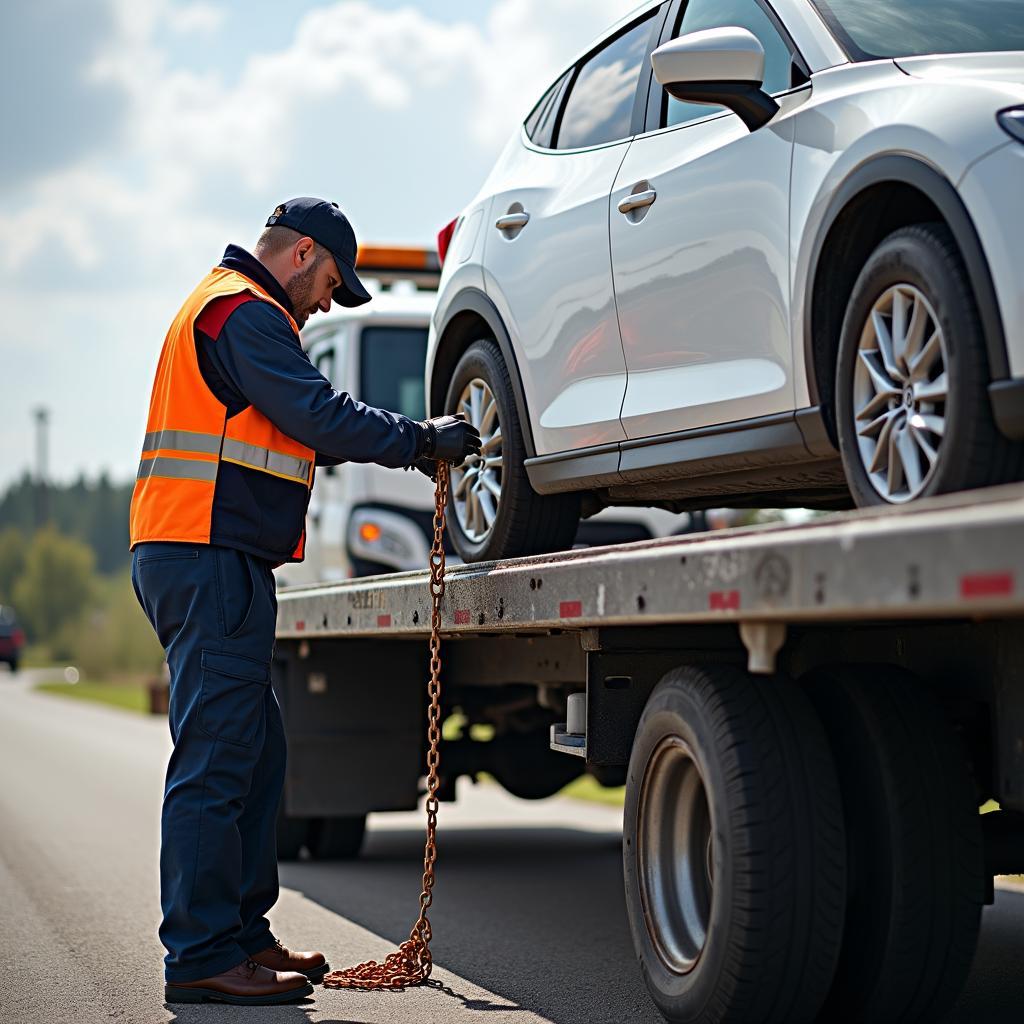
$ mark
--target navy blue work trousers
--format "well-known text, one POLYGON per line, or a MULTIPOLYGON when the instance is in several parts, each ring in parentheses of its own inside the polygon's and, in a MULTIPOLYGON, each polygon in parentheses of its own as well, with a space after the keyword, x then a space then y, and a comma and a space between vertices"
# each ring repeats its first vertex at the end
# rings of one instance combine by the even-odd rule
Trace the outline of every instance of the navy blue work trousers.
POLYGON ((166 652, 170 673, 169 725, 174 746, 168 765, 163 799, 160 861, 162 920, 159 933, 166 950, 165 975, 168 982, 194 981, 226 971, 275 941, 265 915, 278 898, 276 818, 284 781, 286 746, 280 709, 270 683, 276 614, 275 582, 269 562, 234 549, 207 545, 153 542, 138 545, 133 552, 132 577, 137 595, 166 652))

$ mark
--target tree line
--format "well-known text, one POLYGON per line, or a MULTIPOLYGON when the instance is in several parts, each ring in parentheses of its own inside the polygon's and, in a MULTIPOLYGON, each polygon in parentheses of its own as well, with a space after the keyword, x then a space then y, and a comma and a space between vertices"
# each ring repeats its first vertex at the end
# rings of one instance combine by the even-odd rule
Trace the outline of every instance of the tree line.
POLYGON ((114 484, 104 475, 92 482, 83 478, 66 485, 50 485, 41 493, 27 476, 11 485, 0 499, 0 604, 12 606, 29 639, 30 662, 74 664, 91 678, 107 678, 130 674, 151 674, 158 671, 164 655, 135 599, 129 575, 128 526, 131 485, 114 484))
POLYGON ((29 537, 41 523, 51 526, 61 534, 84 542, 94 553, 97 569, 103 573, 110 573, 128 565, 129 509, 133 484, 115 484, 103 473, 92 482, 82 475, 71 484, 47 484, 42 491, 26 472, 21 479, 11 484, 0 499, 0 528, 13 527, 29 537))

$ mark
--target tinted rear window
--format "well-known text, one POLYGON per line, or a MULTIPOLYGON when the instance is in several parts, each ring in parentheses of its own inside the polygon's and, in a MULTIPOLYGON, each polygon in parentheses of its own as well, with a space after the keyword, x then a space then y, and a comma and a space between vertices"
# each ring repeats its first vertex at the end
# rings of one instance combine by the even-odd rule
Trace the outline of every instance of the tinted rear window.
POLYGON ((813 0, 829 26, 856 59, 973 52, 1024 50, 1024 2, 1019 0, 860 0, 813 0))
POLYGON ((652 32, 654 12, 652 14, 606 45, 582 65, 571 87, 558 130, 557 145, 559 149, 587 147, 623 139, 631 135, 631 122, 637 87, 652 32))
POLYGON ((538 104, 525 123, 526 132, 532 142, 541 147, 550 148, 554 128, 563 93, 571 72, 567 72, 548 91, 538 104))
POLYGON ((426 328, 373 326, 362 329, 360 345, 360 390, 357 398, 366 404, 402 414, 417 420, 425 419, 424 375, 428 332, 426 328))

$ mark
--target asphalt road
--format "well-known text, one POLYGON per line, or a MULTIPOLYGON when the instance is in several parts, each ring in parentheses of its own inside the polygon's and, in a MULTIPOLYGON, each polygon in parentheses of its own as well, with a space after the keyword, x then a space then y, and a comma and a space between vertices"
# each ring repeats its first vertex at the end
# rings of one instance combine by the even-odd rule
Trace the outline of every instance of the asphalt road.
MULTIPOLYGON (((659 1024, 635 965, 622 902, 617 812, 564 799, 534 804, 513 800, 494 787, 466 787, 457 805, 443 805, 434 927, 437 987, 385 995, 317 990, 316 999, 291 1007, 164 1006, 157 926, 157 840, 160 790, 168 744, 165 722, 30 692, 28 673, 15 678, 0 670, 0 959, 0 1023, 63 1024, 263 1021, 284 1024, 461 1024, 475 1020, 493 1024, 659 1024)), ((377 816, 362 861, 344 866, 303 862, 282 868, 283 896, 273 915, 274 928, 288 945, 326 950, 335 968, 385 954, 408 934, 417 906, 422 836, 422 820, 417 814, 377 816)), ((951 1020, 959 1024, 1020 1024, 1024 1000, 1024 893, 1003 891, 985 914, 982 942, 971 981, 951 1020)))

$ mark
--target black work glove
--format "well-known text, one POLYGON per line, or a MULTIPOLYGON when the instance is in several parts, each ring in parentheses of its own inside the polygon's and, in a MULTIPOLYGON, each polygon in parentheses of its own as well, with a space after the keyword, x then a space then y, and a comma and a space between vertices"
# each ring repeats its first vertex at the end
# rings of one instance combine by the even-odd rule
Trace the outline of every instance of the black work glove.
POLYGON ((437 466, 438 464, 436 460, 421 456, 410 466, 405 468, 407 470, 411 468, 417 470, 427 476, 431 481, 436 483, 437 475, 437 466))
POLYGON ((481 438, 476 428, 470 424, 460 414, 431 418, 422 423, 427 433, 426 443, 420 456, 436 462, 442 460, 458 466, 471 454, 481 454, 481 438))

